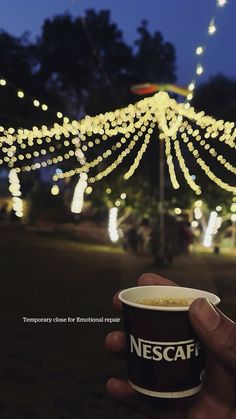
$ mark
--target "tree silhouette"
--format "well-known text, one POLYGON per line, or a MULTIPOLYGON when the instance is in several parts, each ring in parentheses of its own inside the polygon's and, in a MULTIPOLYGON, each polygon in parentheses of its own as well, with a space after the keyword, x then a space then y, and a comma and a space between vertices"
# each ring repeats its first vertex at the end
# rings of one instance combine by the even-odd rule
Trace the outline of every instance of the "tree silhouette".
POLYGON ((176 81, 175 70, 175 60, 176 62, 175 50, 172 44, 168 42, 165 42, 161 33, 156 31, 152 36, 148 29, 148 23, 144 20, 138 30, 139 37, 135 42, 136 48, 137 48, 134 61, 134 74, 137 82, 142 82, 167 83, 172 83, 176 81))
MULTIPOLYGON (((208 115, 210 115, 219 120, 222 119, 226 121, 236 122, 236 79, 229 78, 220 74, 210 78, 207 82, 201 84, 196 90, 192 103, 196 110, 203 111, 208 115)), ((228 203, 230 207, 231 198, 231 194, 223 190, 213 183, 208 181, 208 178, 200 171, 198 178, 202 186, 203 196, 207 201, 212 209, 221 202, 222 203, 228 203)), ((233 183, 233 174, 218 163, 217 159, 212 157, 203 148, 200 152, 218 177, 231 184, 233 183)), ((235 165, 235 150, 230 147, 223 142, 219 141, 218 136, 215 140, 211 138, 208 142, 216 149, 218 155, 222 154, 232 165, 235 165)))
POLYGON ((195 108, 200 111, 205 111, 205 113, 213 116, 217 119, 223 119, 226 121, 231 121, 236 122, 236 79, 226 77, 226 76, 220 74, 211 78, 206 82, 201 84, 196 90, 192 103, 195 108))
MULTIPOLYGON (((94 115, 119 108, 141 99, 131 93, 131 86, 136 83, 153 82, 175 82, 175 51, 173 45, 165 41, 160 32, 151 33, 148 28, 147 22, 142 22, 137 31, 137 39, 133 46, 127 44, 117 24, 111 21, 110 12, 106 10, 99 11, 87 10, 84 17, 73 17, 67 14, 48 19, 44 22, 40 36, 33 42, 27 36, 17 39, 5 33, 0 40, 0 46, 4 53, 1 57, 0 71, 14 83, 49 105, 72 118, 80 119, 86 114, 94 115), (14 72, 10 73, 10 68, 14 68, 14 72)), ((34 109, 27 101, 19 101, 13 91, 11 97, 7 99, 8 91, 2 89, 0 97, 3 92, 9 103, 7 120, 6 115, 2 115, 2 125, 28 127, 45 123, 49 125, 55 121, 55 115, 34 109)), ((158 151, 157 132, 147 150, 139 171, 153 189, 158 189, 158 171, 157 167, 158 151)), ((67 161, 64 168, 68 168, 76 162, 67 161)), ((134 155, 127 159, 127 165, 132 162, 134 155)), ((102 153, 102 141, 99 147, 99 153, 102 153)))
POLYGON ((84 17, 73 18, 69 15, 59 16, 45 22, 42 29, 42 33, 37 43, 37 56, 40 69, 39 74, 49 88, 56 86, 60 97, 64 98, 67 111, 77 117, 87 113, 94 114, 120 107, 138 99, 130 93, 130 86, 135 83, 155 80, 172 82, 175 78, 175 58, 174 47, 170 44, 164 42, 161 34, 157 32, 151 35, 144 23, 138 30, 139 36, 134 50, 124 42, 122 33, 115 23, 110 22, 110 11, 100 11, 88 10, 84 17))

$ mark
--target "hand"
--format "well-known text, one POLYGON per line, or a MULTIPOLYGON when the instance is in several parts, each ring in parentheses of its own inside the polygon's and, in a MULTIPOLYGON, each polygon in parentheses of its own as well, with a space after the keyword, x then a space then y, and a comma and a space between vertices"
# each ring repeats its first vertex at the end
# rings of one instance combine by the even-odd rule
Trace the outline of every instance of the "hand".
MULTIPOLYGON (((107 392, 122 403, 131 408, 143 413, 148 417, 157 419, 166 418, 172 419, 176 418, 187 419, 236 419, 236 324, 224 315, 220 310, 212 306, 205 298, 199 298, 192 303, 189 309, 189 317, 192 324, 198 335, 208 348, 210 352, 206 378, 203 388, 199 394, 195 396, 179 400, 166 400, 147 398, 135 392, 128 382, 114 378, 110 379, 107 383, 107 392)), ((125 356, 126 345, 124 332, 120 331, 116 331, 107 335, 105 345, 108 351, 118 356, 125 356)), ((147 285, 176 285, 173 282, 154 274, 143 274, 138 281, 138 286, 147 285)), ((113 299, 113 304, 116 310, 122 311, 122 304, 118 299, 118 293, 116 293, 113 299)))

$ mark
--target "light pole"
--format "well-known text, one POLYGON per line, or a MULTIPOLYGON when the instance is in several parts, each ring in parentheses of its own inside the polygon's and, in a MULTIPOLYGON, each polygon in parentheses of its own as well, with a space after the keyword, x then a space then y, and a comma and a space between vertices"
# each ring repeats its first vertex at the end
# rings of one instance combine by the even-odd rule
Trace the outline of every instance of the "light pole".
POLYGON ((159 140, 160 144, 159 149, 160 150, 159 155, 159 225, 160 243, 160 247, 159 252, 158 250, 160 260, 163 261, 165 256, 165 227, 164 200, 164 139, 160 138, 159 140))

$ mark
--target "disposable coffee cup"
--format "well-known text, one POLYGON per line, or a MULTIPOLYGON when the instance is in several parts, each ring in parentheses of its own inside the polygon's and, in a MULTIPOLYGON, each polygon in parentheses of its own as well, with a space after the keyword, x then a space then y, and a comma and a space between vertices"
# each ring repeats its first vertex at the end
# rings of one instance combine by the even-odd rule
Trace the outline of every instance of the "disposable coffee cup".
POLYGON ((142 286, 123 290, 118 295, 123 304, 124 323, 128 348, 128 381, 135 390, 148 396, 163 398, 182 398, 194 395, 200 391, 205 375, 207 356, 206 349, 196 334, 191 324, 188 316, 189 304, 186 300, 191 301, 202 297, 207 299, 215 306, 221 301, 219 297, 211 293, 196 289, 173 286, 142 286), (164 299, 179 300, 186 305, 173 306, 161 305, 146 305, 147 301, 164 299))

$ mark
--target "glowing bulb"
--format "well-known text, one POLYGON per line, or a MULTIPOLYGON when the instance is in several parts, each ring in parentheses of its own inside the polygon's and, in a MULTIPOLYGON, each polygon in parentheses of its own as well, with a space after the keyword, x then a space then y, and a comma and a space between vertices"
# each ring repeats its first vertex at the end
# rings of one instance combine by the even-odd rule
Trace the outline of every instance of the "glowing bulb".
POLYGON ((85 191, 87 195, 88 194, 91 194, 93 189, 92 188, 91 186, 88 186, 85 191))
POLYGON ((196 73, 197 75, 201 75, 202 74, 204 70, 201 64, 198 64, 196 68, 196 73))
POLYGON ((222 210, 222 205, 221 207, 220 205, 216 207, 216 211, 218 212, 222 210))
POLYGON ((106 192, 108 195, 111 194, 112 191, 109 187, 108 189, 107 187, 106 192))
POLYGON ((194 228, 198 227, 198 222, 194 220, 194 221, 191 222, 191 226, 194 228))
POLYGON ((120 196, 120 197, 122 200, 126 199, 126 195, 127 197, 126 193, 122 193, 120 196))
POLYGON ((63 114, 61 112, 57 112, 57 116, 59 119, 63 117, 63 114))
POLYGON ((177 207, 177 208, 174 209, 174 211, 176 215, 180 215, 182 212, 182 210, 181 209, 177 207))
POLYGON ((51 194, 55 196, 59 194, 59 189, 58 185, 53 185, 51 189, 51 194))
POLYGON ((23 98, 25 96, 23 91, 19 90, 17 93, 17 95, 19 98, 23 98))
POLYGON ((6 81, 5 79, 0 79, 0 84, 1 86, 5 86, 7 82, 6 81))
POLYGON ((217 6, 222 7, 223 7, 227 4, 227 0, 217 0, 217 6))
POLYGON ((230 207, 231 212, 236 212, 236 203, 232 203, 231 208, 230 207))
POLYGON ((193 91, 195 87, 195 82, 193 81, 188 85, 188 89, 191 91, 193 91))
POLYGON ((232 222, 236 222, 236 214, 235 213, 231 215, 231 220, 232 222))
POLYGON ((197 200, 196 202, 195 200, 195 205, 194 203, 195 207, 199 207, 200 208, 201 207, 203 203, 202 200, 197 200))
POLYGON ((215 24, 214 19, 211 19, 208 29, 208 33, 209 35, 213 35, 216 31, 216 27, 215 24))
POLYGON ((204 51, 204 48, 202 46, 198 46, 195 51, 196 55, 202 55, 204 51))
POLYGON ((39 101, 35 99, 33 102, 33 104, 35 107, 39 107, 40 106, 40 102, 39 101))
POLYGON ((42 110, 44 111, 48 110, 48 106, 45 104, 42 105, 42 110))
POLYGON ((63 173, 61 169, 59 168, 58 167, 55 171, 56 174, 62 174, 63 173))

